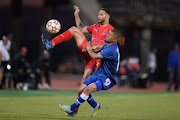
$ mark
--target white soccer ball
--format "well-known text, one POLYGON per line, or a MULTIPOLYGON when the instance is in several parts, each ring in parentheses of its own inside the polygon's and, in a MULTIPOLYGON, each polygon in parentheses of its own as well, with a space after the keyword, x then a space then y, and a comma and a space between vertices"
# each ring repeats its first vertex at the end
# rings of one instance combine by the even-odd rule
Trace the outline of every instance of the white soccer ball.
POLYGON ((61 28, 61 25, 59 21, 54 19, 50 20, 49 20, 46 25, 46 27, 47 31, 53 34, 55 34, 59 32, 61 28))

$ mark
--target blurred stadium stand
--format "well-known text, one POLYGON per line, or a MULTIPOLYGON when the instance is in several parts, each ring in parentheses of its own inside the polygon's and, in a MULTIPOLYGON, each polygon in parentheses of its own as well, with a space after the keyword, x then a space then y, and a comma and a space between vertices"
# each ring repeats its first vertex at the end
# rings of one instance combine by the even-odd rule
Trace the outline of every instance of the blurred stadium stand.
MULTIPOLYGON (((1 16, 0 23, 0 38, 5 34, 11 33, 12 49, 11 54, 12 56, 19 50, 21 46, 25 46, 29 49, 28 58, 30 62, 34 61, 42 52, 45 48, 42 43, 40 37, 42 32, 46 34, 48 38, 52 38, 56 36, 48 33, 45 29, 45 25, 48 20, 54 18, 60 21, 62 25, 61 33, 63 32, 75 24, 73 12, 73 4, 77 4, 81 9, 80 15, 84 24, 86 25, 90 25, 96 22, 97 17, 99 8, 102 7, 108 8, 112 11, 112 15, 110 23, 116 28, 122 31, 122 33, 126 36, 125 57, 133 55, 140 57, 140 46, 141 34, 142 30, 148 26, 151 30, 152 34, 151 38, 150 47, 156 47, 158 50, 157 58, 158 62, 158 68, 157 72, 156 79, 162 81, 167 81, 166 67, 167 63, 167 58, 168 54, 174 43, 180 43, 180 39, 179 35, 180 31, 180 0, 92 0, 94 1, 86 0, 77 0, 79 1, 71 0, 0 0, 0 12, 1 16), (136 30, 136 32, 138 37, 135 40, 133 35, 136 30)), ((53 66, 56 73, 58 70, 57 66, 64 63, 68 59, 73 64, 78 64, 74 62, 74 56, 82 66, 84 62, 79 54, 75 44, 74 40, 70 40, 59 45, 52 50, 51 49, 52 58, 54 62, 53 66)), ((81 66, 78 73, 83 73, 83 68, 81 66)), ((77 73, 70 69, 69 73, 77 73)))

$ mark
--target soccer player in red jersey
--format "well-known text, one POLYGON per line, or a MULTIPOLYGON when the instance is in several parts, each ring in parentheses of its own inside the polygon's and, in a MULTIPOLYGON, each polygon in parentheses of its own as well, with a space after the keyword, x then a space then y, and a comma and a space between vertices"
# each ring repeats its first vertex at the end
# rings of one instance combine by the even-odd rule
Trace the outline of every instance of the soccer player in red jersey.
MULTIPOLYGON (((46 39, 44 35, 42 35, 42 40, 46 46, 47 49, 51 49, 52 48, 58 44, 62 42, 66 41, 72 38, 73 37, 75 38, 78 49, 81 55, 86 62, 85 68, 82 80, 81 81, 81 85, 93 72, 93 68, 95 65, 96 69, 98 69, 100 65, 100 59, 96 60, 95 60, 92 58, 91 58, 86 49, 87 48, 86 44, 87 46, 88 41, 85 36, 84 33, 92 33, 91 43, 92 49, 95 52, 97 52, 101 50, 102 46, 106 43, 105 40, 106 35, 108 34, 110 30, 114 29, 114 27, 109 24, 110 15, 110 11, 104 8, 101 8, 98 15, 98 23, 100 24, 96 24, 89 26, 84 26, 81 21, 79 15, 80 10, 78 6, 74 5, 75 12, 74 13, 76 24, 77 27, 72 27, 63 33, 55 37, 54 39, 50 40, 46 39)), ((70 116, 74 116, 76 113, 73 115, 68 115, 70 116)), ((78 95, 79 98, 80 94, 80 92, 78 95)), ((78 108, 77 109, 78 111, 78 108)))

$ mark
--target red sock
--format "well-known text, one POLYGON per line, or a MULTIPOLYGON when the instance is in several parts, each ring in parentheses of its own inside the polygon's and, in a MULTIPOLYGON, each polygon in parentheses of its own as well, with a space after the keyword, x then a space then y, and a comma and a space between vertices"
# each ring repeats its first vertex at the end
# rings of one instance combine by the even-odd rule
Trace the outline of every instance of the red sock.
MULTIPOLYGON (((76 110, 80 109, 79 108, 79 107, 80 106, 76 107, 76 110)), ((82 94, 78 93, 78 97, 77 98, 82 94)))
POLYGON ((68 40, 72 38, 73 34, 72 36, 72 33, 68 30, 63 33, 57 36, 53 39, 52 38, 51 44, 54 46, 60 43, 68 40))

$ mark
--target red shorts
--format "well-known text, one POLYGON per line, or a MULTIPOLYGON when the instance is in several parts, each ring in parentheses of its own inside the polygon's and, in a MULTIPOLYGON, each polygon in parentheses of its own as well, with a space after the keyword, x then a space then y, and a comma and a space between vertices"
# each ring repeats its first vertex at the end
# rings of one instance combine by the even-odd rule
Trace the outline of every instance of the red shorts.
POLYGON ((97 59, 95 60, 92 58, 91 57, 87 52, 82 52, 82 49, 87 48, 87 45, 86 45, 88 42, 89 41, 85 38, 82 44, 79 46, 78 47, 79 52, 84 60, 86 61, 85 69, 93 69, 94 65, 96 67, 96 71, 99 67, 101 63, 100 60, 101 59, 97 59))

